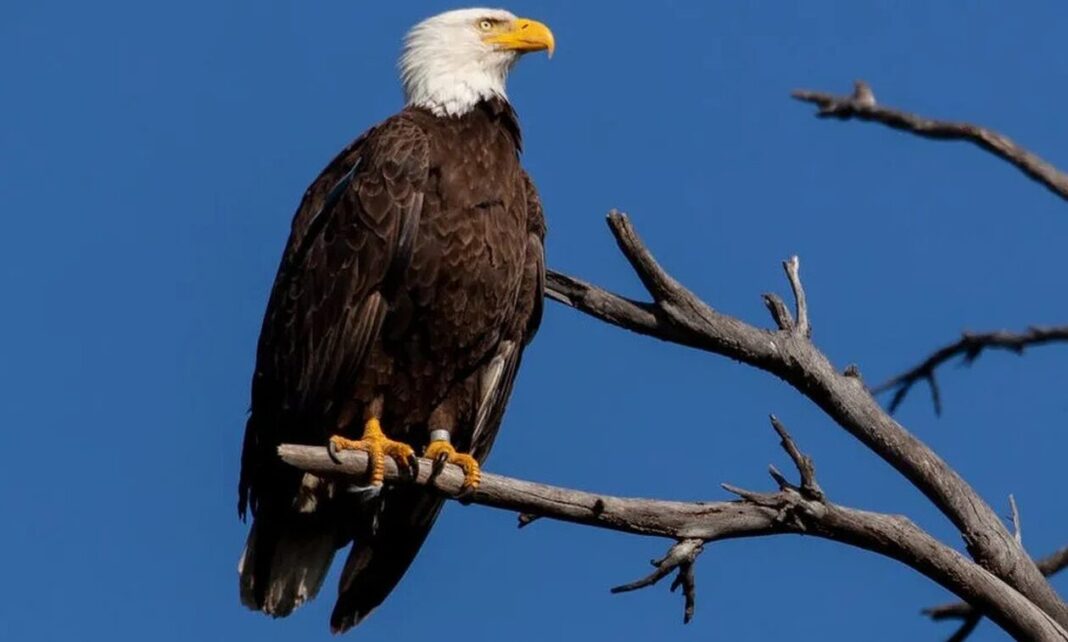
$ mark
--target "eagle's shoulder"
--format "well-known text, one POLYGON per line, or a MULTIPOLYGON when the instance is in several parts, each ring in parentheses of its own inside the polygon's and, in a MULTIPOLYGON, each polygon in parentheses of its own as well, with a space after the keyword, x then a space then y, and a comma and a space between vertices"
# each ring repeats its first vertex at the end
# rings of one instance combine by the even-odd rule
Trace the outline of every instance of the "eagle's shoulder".
POLYGON ((316 217, 331 206, 331 193, 336 198, 344 195, 354 184, 357 189, 365 182, 409 183, 418 190, 422 188, 428 171, 429 159, 429 140, 425 124, 410 110, 406 109, 371 127, 341 150, 326 166, 306 190, 293 220, 292 241, 298 241, 316 217))
POLYGON ((429 139, 428 124, 419 112, 410 108, 402 111, 376 126, 367 132, 359 156, 368 164, 368 168, 384 171, 399 172, 396 176, 418 181, 424 177, 428 169, 430 144, 429 139))

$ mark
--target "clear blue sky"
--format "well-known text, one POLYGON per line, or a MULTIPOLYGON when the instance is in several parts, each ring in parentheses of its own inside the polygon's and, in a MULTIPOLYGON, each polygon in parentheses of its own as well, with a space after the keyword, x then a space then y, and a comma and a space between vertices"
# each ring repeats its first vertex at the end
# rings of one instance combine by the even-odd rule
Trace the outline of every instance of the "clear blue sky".
MULTIPOLYGON (((418 19, 456 5, 442 2, 117 2, 7 0, 0 9, 0 199, 4 228, 0 273, 5 302, 0 320, 0 507, 0 638, 7 640, 326 640, 334 577, 319 600, 287 620, 271 621, 238 604, 235 565, 247 530, 235 516, 238 456, 258 325, 293 210, 307 184, 341 145, 401 106, 394 62, 403 32, 418 19)), ((633 295, 641 293, 602 224, 608 208, 626 209, 666 267, 716 307, 766 325, 760 292, 786 290, 778 261, 801 254, 817 341, 840 366, 856 361, 869 381, 882 380, 961 331, 1068 321, 1064 290, 1068 206, 1003 163, 964 145, 926 142, 870 125, 820 122, 787 95, 796 86, 846 91, 856 76, 868 79, 882 102, 997 127, 1062 166, 1068 166, 1068 65, 1062 52, 1068 6, 1057 0, 1027 3, 933 2, 914 12, 897 2, 514 2, 509 9, 547 21, 558 37, 557 57, 531 56, 519 65, 509 84, 527 135, 525 162, 540 187, 550 223, 550 265, 633 295)), ((517 532, 514 514, 450 505, 404 583, 352 639, 427 640, 467 639, 766 640, 938 640, 950 631, 920 618, 920 607, 947 598, 939 586, 889 561, 815 539, 791 537, 711 545, 699 562, 697 618, 684 628, 681 601, 664 587, 613 597, 607 588, 645 573, 666 542, 545 522, 517 532)), ((956 546, 953 530, 902 480, 779 380, 727 360, 634 337, 552 304, 531 348, 489 470, 615 494, 722 500, 721 481, 767 489, 766 464, 787 464, 764 417, 775 411, 817 461, 824 489, 838 502, 907 514, 956 546)), ((1068 541, 1061 474, 1068 437, 1065 348, 1051 346, 1026 355, 986 354, 975 369, 944 371, 945 416, 937 420, 922 388, 899 411, 905 424, 944 455, 1001 511, 1010 492, 1020 500, 1027 548, 1041 555, 1068 541)), ((1003 639, 987 624, 975 640, 1003 639)))

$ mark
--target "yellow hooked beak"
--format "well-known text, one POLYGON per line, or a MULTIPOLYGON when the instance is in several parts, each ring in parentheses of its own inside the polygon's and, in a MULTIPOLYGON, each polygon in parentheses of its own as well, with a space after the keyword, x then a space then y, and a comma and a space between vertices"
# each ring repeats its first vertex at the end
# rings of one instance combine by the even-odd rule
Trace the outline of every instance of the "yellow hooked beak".
POLYGON ((502 25, 499 31, 483 38, 484 42, 498 46, 502 49, 517 51, 523 53, 543 50, 547 50, 550 58, 555 48, 555 41, 551 30, 544 24, 535 20, 523 18, 518 18, 512 22, 502 25))

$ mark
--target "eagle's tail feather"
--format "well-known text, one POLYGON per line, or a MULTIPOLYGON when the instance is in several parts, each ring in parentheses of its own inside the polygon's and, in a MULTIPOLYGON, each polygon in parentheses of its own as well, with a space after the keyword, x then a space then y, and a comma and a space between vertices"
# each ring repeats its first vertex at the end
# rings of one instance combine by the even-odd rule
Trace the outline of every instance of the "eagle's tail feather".
POLYGON ((442 506, 442 500, 415 488, 393 488, 384 499, 384 505, 377 518, 372 534, 366 537, 358 537, 347 559, 340 578, 338 598, 331 616, 331 631, 336 634, 342 633, 357 625, 382 603, 404 575, 422 545, 442 506))
POLYGON ((328 571, 338 545, 337 527, 317 520, 279 522, 265 516, 254 520, 238 568, 240 579, 240 595, 242 603, 251 609, 262 611, 275 617, 283 617, 316 596, 328 571))

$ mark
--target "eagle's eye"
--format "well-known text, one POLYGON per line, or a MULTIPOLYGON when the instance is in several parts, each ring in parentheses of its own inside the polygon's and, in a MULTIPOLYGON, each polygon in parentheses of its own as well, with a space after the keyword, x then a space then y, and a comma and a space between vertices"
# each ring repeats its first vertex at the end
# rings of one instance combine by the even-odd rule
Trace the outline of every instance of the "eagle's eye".
POLYGON ((486 32, 490 31, 493 27, 493 23, 488 19, 484 19, 479 22, 478 26, 481 31, 486 32))

